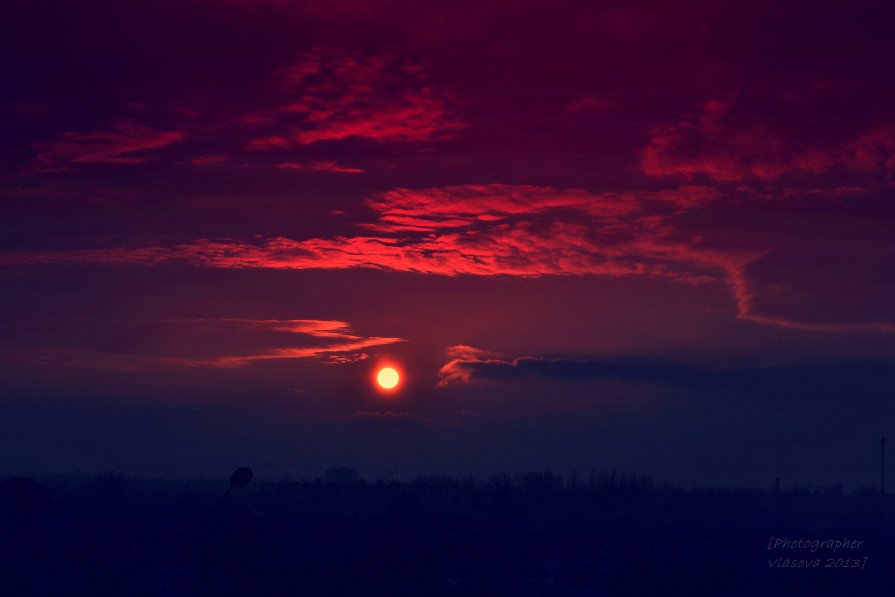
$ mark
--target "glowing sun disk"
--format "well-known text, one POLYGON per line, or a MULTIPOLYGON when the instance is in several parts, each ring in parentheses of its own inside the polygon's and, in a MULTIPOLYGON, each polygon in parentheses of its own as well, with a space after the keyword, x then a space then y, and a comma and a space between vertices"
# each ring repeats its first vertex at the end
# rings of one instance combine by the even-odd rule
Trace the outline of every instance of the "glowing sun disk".
POLYGON ((400 380, 399 373, 394 368, 386 367, 378 371, 377 378, 377 382, 383 389, 391 389, 397 386, 400 380))

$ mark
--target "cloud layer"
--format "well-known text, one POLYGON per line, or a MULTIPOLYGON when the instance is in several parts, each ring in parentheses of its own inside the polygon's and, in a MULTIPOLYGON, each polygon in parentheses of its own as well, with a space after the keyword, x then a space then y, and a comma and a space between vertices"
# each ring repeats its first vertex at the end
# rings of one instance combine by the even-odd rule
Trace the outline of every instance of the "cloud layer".
MULTIPOLYGON (((376 219, 358 224, 365 232, 356 235, 298 240, 284 237, 262 238, 249 242, 236 239, 201 239, 184 244, 5 254, 0 263, 7 265, 78 263, 118 266, 149 265, 176 262, 209 268, 305 270, 310 269, 371 269, 422 274, 531 277, 552 276, 634 276, 666 279, 686 284, 724 284, 731 290, 739 318, 759 323, 815 331, 871 330, 892 331, 892 323, 875 307, 865 309, 874 319, 828 320, 774 313, 767 301, 772 292, 785 297, 762 279, 759 263, 784 257, 779 240, 767 237, 761 229, 732 235, 691 224, 696 214, 734 209, 748 209, 750 204, 767 201, 755 191, 740 189, 732 194, 707 186, 681 186, 671 190, 595 193, 579 189, 565 189, 527 185, 486 184, 417 189, 398 188, 374 196, 367 202, 376 219)), ((787 294, 802 293, 801 286, 793 286, 787 294)), ((811 193, 794 193, 802 201, 811 193)))
POLYGON ((131 120, 114 120, 109 127, 85 132, 69 131, 62 133, 56 140, 38 143, 33 146, 37 151, 36 162, 38 170, 49 170, 65 168, 73 165, 118 164, 141 164, 147 160, 146 152, 167 147, 184 139, 186 136, 184 132, 157 129, 131 120))
POLYGON ((701 175, 720 182, 735 182, 747 180, 774 181, 787 176, 815 176, 827 174, 866 175, 888 180, 895 174, 895 128, 888 113, 880 108, 879 103, 885 101, 886 95, 872 89, 838 83, 814 84, 806 91, 758 97, 751 94, 743 94, 729 100, 712 100, 705 102, 698 114, 673 125, 657 129, 642 153, 641 171, 650 176, 670 176, 688 179, 701 175))
POLYGON ((356 51, 350 53, 324 48, 318 48, 301 56, 280 72, 279 88, 290 99, 271 110, 254 115, 253 119, 259 122, 270 121, 287 128, 288 132, 254 139, 248 145, 253 150, 282 149, 294 144, 302 145, 356 139, 382 143, 427 141, 447 137, 467 126, 449 105, 453 99, 450 94, 433 86, 424 68, 409 60, 388 53, 366 54, 356 51))
POLYGON ((668 263, 691 261, 684 247, 662 239, 670 217, 693 206, 712 201, 718 195, 708 188, 686 187, 664 192, 595 193, 574 189, 495 184, 423 189, 394 189, 368 201, 377 219, 362 226, 374 234, 300 240, 273 238, 250 243, 236 240, 202 240, 180 245, 16 254, 5 255, 5 264, 94 263, 109 265, 152 265, 180 259, 198 266, 224 268, 324 269, 371 268, 445 275, 503 275, 522 276, 598 274, 605 275, 660 275, 693 281, 692 273, 672 271, 668 263))
POLYGON ((344 364, 367 358, 366 350, 404 341, 395 337, 366 337, 357 335, 346 322, 325 320, 184 319, 180 320, 144 320, 116 322, 100 321, 75 321, 55 328, 49 344, 43 339, 46 335, 27 328, 14 328, 6 333, 14 343, 17 353, 25 353, 29 358, 57 365, 126 370, 138 370, 162 366, 169 367, 236 368, 263 361, 286 359, 315 359, 325 363, 344 364))
POLYGON ((586 382, 592 380, 611 380, 637 384, 652 384, 661 386, 716 391, 753 391, 757 388, 771 388, 775 391, 785 391, 789 384, 796 386, 808 384, 823 388, 826 384, 847 385, 855 379, 862 379, 872 386, 892 379, 894 372, 891 364, 842 362, 832 364, 818 363, 772 367, 765 367, 712 369, 668 360, 630 360, 599 358, 573 358, 530 356, 509 358, 467 346, 447 348, 449 360, 440 368, 438 385, 442 388, 487 383, 506 383, 530 378, 570 382, 586 382))

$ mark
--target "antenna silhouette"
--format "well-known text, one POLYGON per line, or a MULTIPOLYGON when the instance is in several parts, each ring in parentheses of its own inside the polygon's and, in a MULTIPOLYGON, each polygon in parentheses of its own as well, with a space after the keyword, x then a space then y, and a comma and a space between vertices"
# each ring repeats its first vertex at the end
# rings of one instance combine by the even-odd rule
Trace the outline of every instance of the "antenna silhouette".
POLYGON ((883 495, 885 495, 885 448, 887 441, 885 437, 881 437, 880 442, 880 457, 881 493, 883 495))

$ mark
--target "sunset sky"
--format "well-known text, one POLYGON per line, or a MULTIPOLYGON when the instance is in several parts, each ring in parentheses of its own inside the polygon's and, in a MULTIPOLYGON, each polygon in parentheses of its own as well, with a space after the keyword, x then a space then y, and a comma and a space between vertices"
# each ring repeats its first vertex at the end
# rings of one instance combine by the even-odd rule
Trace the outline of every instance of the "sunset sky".
POLYGON ((619 468, 682 484, 844 483, 851 489, 876 482, 879 437, 895 431, 895 12, 883 2, 597 2, 322 0, 54 1, 4 2, 0 18, 0 309, 0 472, 121 470, 127 473, 170 476, 222 474, 248 464, 261 476, 320 476, 328 466, 353 466, 366 477, 619 468), (401 371, 401 385, 389 393, 375 389, 375 371, 386 364, 401 371))

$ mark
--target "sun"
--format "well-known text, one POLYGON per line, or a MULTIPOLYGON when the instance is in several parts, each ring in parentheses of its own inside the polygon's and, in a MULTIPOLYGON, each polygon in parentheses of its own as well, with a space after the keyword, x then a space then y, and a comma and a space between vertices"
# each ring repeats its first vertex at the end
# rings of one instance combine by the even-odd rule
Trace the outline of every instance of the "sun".
POLYGON ((393 389, 400 383, 400 376, 397 370, 391 367, 385 367, 378 371, 376 379, 379 386, 385 389, 393 389))

